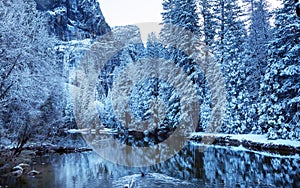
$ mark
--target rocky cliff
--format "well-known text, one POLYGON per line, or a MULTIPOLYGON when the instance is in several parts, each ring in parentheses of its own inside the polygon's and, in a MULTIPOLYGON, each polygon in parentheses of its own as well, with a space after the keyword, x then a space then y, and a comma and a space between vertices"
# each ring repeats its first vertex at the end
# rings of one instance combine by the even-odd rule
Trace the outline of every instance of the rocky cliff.
POLYGON ((43 11, 47 11, 50 15, 50 26, 52 31, 63 41, 78 40, 89 38, 95 38, 106 33, 110 31, 110 28, 101 12, 100 6, 97 0, 34 0, 37 4, 37 9, 43 11))

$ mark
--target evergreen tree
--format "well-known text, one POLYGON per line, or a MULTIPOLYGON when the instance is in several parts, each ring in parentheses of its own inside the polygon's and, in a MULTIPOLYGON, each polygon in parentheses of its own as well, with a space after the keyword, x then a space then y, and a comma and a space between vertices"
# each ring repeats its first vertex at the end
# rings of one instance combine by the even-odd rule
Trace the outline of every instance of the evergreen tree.
POLYGON ((164 45, 164 47, 168 49, 168 57, 166 57, 185 70, 186 73, 191 76, 194 82, 201 82, 200 80, 196 81, 196 75, 195 64, 196 64, 195 60, 198 59, 200 53, 202 49, 199 47, 202 45, 200 39, 200 29, 198 24, 199 18, 197 12, 196 0, 164 0, 163 5, 164 12, 162 13, 163 23, 163 27, 160 33, 160 39, 164 45))
POLYGON ((300 21, 295 12, 295 0, 284 0, 284 6, 276 11, 276 16, 274 32, 274 38, 270 43, 268 53, 269 57, 268 66, 264 77, 264 81, 261 86, 262 88, 260 94, 262 98, 260 109, 260 113, 259 124, 263 133, 268 133, 269 138, 273 139, 280 138, 295 138, 300 139, 300 69, 300 21))
POLYGON ((217 8, 217 1, 215 0, 201 0, 199 4, 200 6, 200 15, 202 23, 201 27, 202 33, 204 37, 204 42, 206 46, 210 47, 211 50, 215 41, 216 40, 214 40, 217 33, 216 29, 217 27, 217 18, 219 11, 217 8))
POLYGON ((199 35, 199 27, 198 22, 199 18, 196 11, 197 7, 195 1, 196 0, 166 0, 163 2, 163 6, 164 12, 162 13, 163 23, 163 27, 160 34, 160 37, 165 45, 170 49, 176 50, 170 53, 175 56, 172 58, 176 59, 176 54, 178 50, 183 52, 187 54, 189 59, 199 55, 196 53, 200 43, 198 35, 199 35))
POLYGON ((257 111, 259 100, 259 96, 260 84, 264 76, 267 65, 267 45, 270 40, 271 36, 271 27, 269 22, 270 18, 270 14, 268 11, 269 6, 266 0, 250 0, 250 19, 249 36, 247 42, 247 46, 246 67, 247 67, 246 72, 247 77, 245 82, 246 88, 248 95, 248 100, 245 105, 247 110, 247 118, 245 118, 247 125, 253 125, 253 131, 259 131, 256 133, 260 133, 260 131, 257 127, 258 119, 258 115, 257 111))
POLYGON ((156 35, 156 34, 152 32, 148 35, 147 42, 147 53, 150 58, 164 58, 164 52, 162 44, 160 44, 159 40, 156 35))
POLYGON ((229 133, 244 133, 249 131, 249 128, 245 122, 245 116, 244 118, 245 110, 244 103, 247 99, 247 95, 245 85, 244 85, 246 77, 245 70, 246 70, 245 63, 245 40, 247 33, 245 28, 244 23, 241 19, 242 14, 242 10, 237 1, 233 0, 218 0, 215 5, 215 9, 219 11, 216 12, 217 22, 217 34, 215 42, 214 53, 217 58, 219 64, 223 65, 222 66, 226 81, 227 94, 228 106, 227 113, 224 125, 222 131, 229 133))
MULTIPOLYGON (((195 0, 164 0, 163 5, 164 12, 162 13, 163 23, 163 27, 160 34, 160 39, 164 45, 165 48, 168 49, 168 54, 166 58, 170 60, 183 69, 190 77, 190 78, 197 86, 199 101, 202 105, 206 84, 203 74, 203 67, 199 67, 196 61, 201 57, 204 62, 205 54, 203 50, 203 45, 200 39, 200 28, 198 23, 199 19, 197 12, 197 6, 195 0)), ((199 130, 203 130, 202 120, 199 120, 199 130)), ((200 119, 201 119, 201 115, 199 115, 200 119)), ((199 110, 201 108, 199 105, 199 110)))

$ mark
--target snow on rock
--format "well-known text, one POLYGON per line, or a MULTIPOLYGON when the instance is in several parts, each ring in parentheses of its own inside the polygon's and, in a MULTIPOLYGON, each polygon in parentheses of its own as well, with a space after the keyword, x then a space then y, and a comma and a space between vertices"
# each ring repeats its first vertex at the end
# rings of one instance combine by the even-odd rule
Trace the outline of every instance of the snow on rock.
POLYGON ((72 40, 76 39, 79 40, 87 38, 95 38, 104 34, 110 31, 110 28, 106 22, 104 17, 102 14, 99 4, 97 0, 92 0, 88 1, 84 0, 67 0, 63 1, 59 0, 52 0, 48 1, 42 0, 34 0, 37 4, 37 9, 43 11, 47 11, 50 16, 50 25, 51 29, 61 40, 66 41, 72 40))

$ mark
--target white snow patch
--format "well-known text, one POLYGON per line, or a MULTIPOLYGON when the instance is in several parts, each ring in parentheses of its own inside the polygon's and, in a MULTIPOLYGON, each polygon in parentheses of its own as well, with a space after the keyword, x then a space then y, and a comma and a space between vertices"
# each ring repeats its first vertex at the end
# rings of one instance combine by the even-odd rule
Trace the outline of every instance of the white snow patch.
POLYGON ((229 146, 213 145, 209 145, 201 143, 195 141, 191 141, 190 143, 195 146, 204 147, 210 148, 208 147, 210 147, 218 149, 231 149, 229 150, 240 152, 240 151, 249 152, 257 154, 268 157, 284 158, 288 158, 299 159, 299 154, 291 155, 284 155, 272 153, 264 151, 257 151, 248 149, 241 145, 239 146, 229 146))
POLYGON ((289 146, 296 147, 300 147, 300 141, 294 140, 286 140, 282 139, 272 140, 268 140, 267 135, 248 134, 241 134, 235 135, 231 134, 213 133, 205 133, 201 132, 203 133, 194 133, 190 136, 192 137, 203 136, 225 137, 229 137, 227 138, 232 139, 240 141, 250 141, 256 143, 266 144, 277 145, 289 146))

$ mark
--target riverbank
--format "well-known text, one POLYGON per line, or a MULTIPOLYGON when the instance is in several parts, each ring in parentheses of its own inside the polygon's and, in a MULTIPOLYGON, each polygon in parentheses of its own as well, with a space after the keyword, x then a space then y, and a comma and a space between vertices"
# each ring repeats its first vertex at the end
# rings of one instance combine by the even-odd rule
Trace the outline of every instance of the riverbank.
POLYGON ((22 176, 29 172, 24 171, 26 170, 17 171, 20 170, 20 164, 23 164, 30 168, 31 166, 35 164, 35 159, 41 156, 48 154, 62 154, 79 153, 91 151, 93 150, 90 148, 85 147, 63 146, 56 145, 50 144, 44 144, 40 145, 36 144, 29 144, 23 148, 22 152, 18 155, 14 155, 14 148, 10 147, 2 147, 0 150, 0 177, 3 176, 22 176))
MULTIPOLYGON (((194 133, 191 137, 191 141, 192 145, 197 145, 207 147, 213 146, 216 147, 220 146, 223 147, 230 148, 233 150, 246 150, 252 152, 266 153, 269 155, 277 155, 281 156, 300 155, 300 141, 294 140, 284 140, 280 139, 276 140, 268 140, 266 135, 242 134, 244 135, 235 135, 216 133, 218 134, 206 133, 194 133)), ((76 138, 71 145, 66 146, 62 146, 61 144, 54 145, 49 143, 41 144, 36 144, 30 143, 26 145, 20 155, 16 156, 13 155, 14 149, 11 147, 0 147, 0 176, 13 172, 14 167, 18 166, 20 164, 25 164, 32 165, 37 157, 42 156, 48 154, 54 154, 56 153, 61 154, 78 153, 92 151, 92 149, 84 143, 82 139, 78 139, 79 136, 74 137, 73 132, 73 138, 76 138)))
POLYGON ((300 141, 296 140, 285 140, 281 139, 273 140, 269 140, 266 135, 246 134, 232 135, 234 134, 210 133, 195 133, 191 136, 191 140, 198 144, 209 145, 225 146, 232 147, 242 147, 250 151, 267 152, 274 154, 285 155, 291 155, 300 154, 300 141))
POLYGON ((118 187, 123 188, 132 182, 137 186, 148 188, 157 187, 180 187, 185 188, 208 187, 299 187, 300 184, 299 179, 299 155, 292 156, 287 156, 267 155, 261 152, 250 152, 237 147, 239 149, 229 146, 208 145, 205 150, 201 150, 202 148, 201 142, 196 142, 192 141, 183 150, 170 159, 155 165, 139 168, 128 167, 114 163, 102 158, 95 152, 88 152, 63 154, 51 153, 40 156, 36 155, 28 168, 26 164, 17 164, 17 169, 23 168, 25 172, 19 177, 11 177, 5 176, 0 177, 0 186, 5 187, 55 187, 59 188, 70 187, 118 187), (147 174, 142 177, 141 172, 147 174), (29 172, 37 174, 33 176, 29 172))

